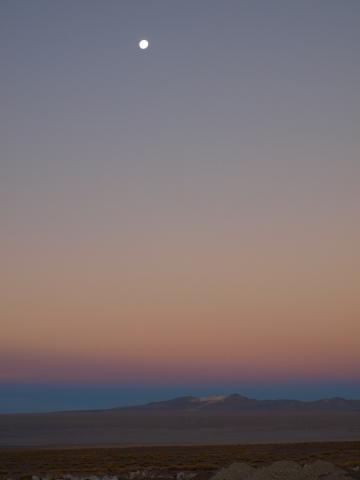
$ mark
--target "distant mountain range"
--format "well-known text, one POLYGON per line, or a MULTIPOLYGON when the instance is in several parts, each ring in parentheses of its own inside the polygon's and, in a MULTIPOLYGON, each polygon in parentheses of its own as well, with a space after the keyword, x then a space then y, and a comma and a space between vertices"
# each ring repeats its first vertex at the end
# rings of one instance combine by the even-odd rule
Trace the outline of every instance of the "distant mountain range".
POLYGON ((0 446, 69 445, 158 445, 266 443, 345 441, 360 441, 360 400, 349 400, 341 398, 333 398, 314 401, 280 400, 255 400, 242 395, 233 394, 226 396, 195 397, 187 396, 141 405, 102 410, 45 413, 41 414, 26 414, 0 415, 0 446))
POLYGON ((313 401, 305 401, 285 399, 273 400, 258 400, 237 394, 232 394, 227 396, 212 396, 206 397, 184 396, 168 400, 149 403, 144 405, 128 407, 121 407, 111 410, 123 410, 128 409, 140 411, 161 411, 170 413, 175 411, 182 412, 196 412, 233 413, 247 411, 287 411, 298 412, 313 411, 317 412, 328 411, 360 411, 360 400, 350 400, 338 397, 313 401))

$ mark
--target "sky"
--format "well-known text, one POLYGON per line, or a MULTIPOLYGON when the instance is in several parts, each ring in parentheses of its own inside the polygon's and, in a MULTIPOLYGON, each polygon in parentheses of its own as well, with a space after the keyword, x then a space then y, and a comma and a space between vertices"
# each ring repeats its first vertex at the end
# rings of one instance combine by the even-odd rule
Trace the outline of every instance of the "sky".
POLYGON ((290 397, 307 399, 338 395, 360 399, 360 87, 360 2, 356 0, 196 0, 62 0, 0 0, 0 267, 0 412, 105 407, 168 398, 175 395, 237 392, 260 398, 290 397), (151 46, 141 51, 137 43, 145 37, 151 46))

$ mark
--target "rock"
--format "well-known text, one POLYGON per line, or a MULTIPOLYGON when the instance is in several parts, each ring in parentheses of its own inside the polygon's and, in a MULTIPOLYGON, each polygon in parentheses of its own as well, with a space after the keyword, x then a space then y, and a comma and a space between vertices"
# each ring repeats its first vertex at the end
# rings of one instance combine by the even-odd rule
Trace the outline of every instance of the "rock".
POLYGON ((255 469, 249 465, 245 463, 234 463, 227 467, 223 468, 216 472, 214 476, 211 477, 211 480, 242 480, 248 477, 253 473, 255 469))
POLYGON ((347 473, 333 464, 327 461, 322 460, 318 460, 310 464, 306 464, 303 468, 304 473, 311 474, 315 476, 320 477, 332 475, 343 475, 347 473))
POLYGON ((189 472, 181 471, 182 472, 177 472, 176 476, 176 480, 190 480, 194 478, 197 474, 193 472, 189 472))
POLYGON ((302 467, 294 461, 278 461, 266 467, 259 468, 253 473, 244 480, 307 480, 307 478, 303 471, 302 467))
POLYGON ((129 480, 133 480, 137 478, 139 478, 139 477, 141 473, 139 470, 137 471, 129 472, 128 475, 129 480))
POLYGON ((318 477, 319 479, 324 480, 350 480, 351 477, 345 475, 341 473, 333 473, 329 475, 322 475, 318 477))

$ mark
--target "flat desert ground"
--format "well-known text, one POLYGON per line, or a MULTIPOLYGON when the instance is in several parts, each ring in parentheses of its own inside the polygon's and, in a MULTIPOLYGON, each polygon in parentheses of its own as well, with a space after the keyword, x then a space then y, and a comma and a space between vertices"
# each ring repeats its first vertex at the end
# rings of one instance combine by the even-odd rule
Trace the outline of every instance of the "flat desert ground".
POLYGON ((33 414, 0 415, 0 447, 59 446, 106 446, 201 444, 244 444, 300 442, 360 441, 360 411, 342 412, 243 412, 234 413, 148 412, 121 409, 118 410, 33 414))

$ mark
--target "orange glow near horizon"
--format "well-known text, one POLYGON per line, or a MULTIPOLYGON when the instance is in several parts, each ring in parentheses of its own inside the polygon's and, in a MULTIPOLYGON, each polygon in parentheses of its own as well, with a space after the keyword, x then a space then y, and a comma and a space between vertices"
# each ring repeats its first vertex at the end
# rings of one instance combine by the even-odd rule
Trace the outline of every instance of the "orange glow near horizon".
POLYGON ((116 255, 116 242, 111 247, 97 244, 94 250, 76 249, 76 258, 66 258, 67 251, 57 250, 55 256, 39 246, 32 253, 17 251, 7 277, 3 289, 7 294, 1 306, 8 321, 2 326, 1 351, 13 351, 10 370, 1 372, 0 379, 60 379, 113 381, 135 377, 141 380, 209 379, 319 377, 354 377, 360 370, 360 360, 358 350, 360 301, 357 292, 357 266, 353 262, 351 246, 340 240, 334 229, 332 240, 325 246, 304 234, 301 239, 287 231, 286 243, 279 232, 267 231, 274 237, 253 242, 240 232, 232 230, 211 237, 208 232, 163 232, 157 243, 133 247, 133 254, 116 255))

